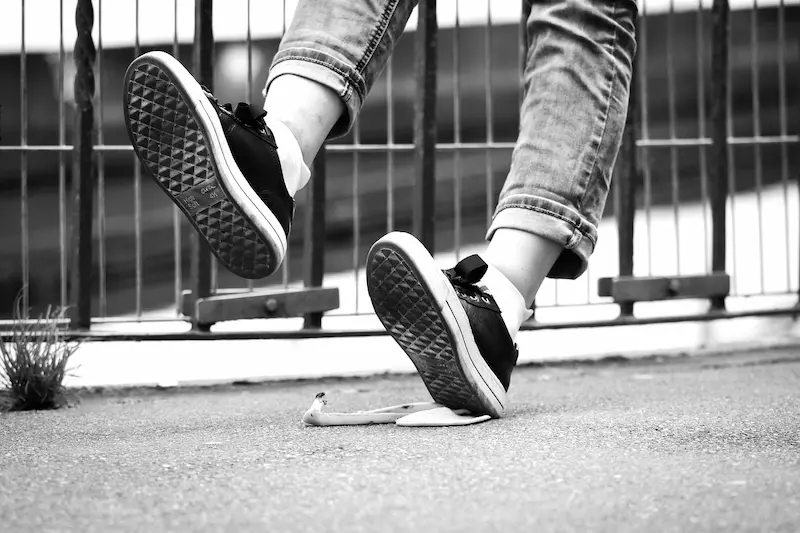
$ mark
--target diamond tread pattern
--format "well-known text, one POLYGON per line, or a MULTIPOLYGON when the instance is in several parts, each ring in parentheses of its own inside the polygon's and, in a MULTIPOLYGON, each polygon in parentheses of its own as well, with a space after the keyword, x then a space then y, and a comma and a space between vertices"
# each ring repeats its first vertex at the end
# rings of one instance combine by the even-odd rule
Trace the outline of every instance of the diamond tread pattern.
POLYGON ((412 268, 397 251, 390 248, 380 248, 371 255, 368 273, 368 289, 377 315, 387 330, 413 362, 434 401, 454 409, 463 408, 475 413, 483 413, 486 409, 475 395, 459 364, 456 347, 435 302, 417 278, 412 268))
POLYGON ((129 77, 126 89, 128 93, 127 113, 129 133, 139 158, 157 182, 181 209, 200 234, 205 238, 214 254, 233 273, 244 278, 257 279, 265 277, 272 272, 273 254, 270 248, 227 196, 213 205, 200 207, 193 211, 186 209, 181 194, 211 179, 222 195, 224 190, 217 175, 210 148, 189 104, 164 70, 156 64, 139 64, 129 77))

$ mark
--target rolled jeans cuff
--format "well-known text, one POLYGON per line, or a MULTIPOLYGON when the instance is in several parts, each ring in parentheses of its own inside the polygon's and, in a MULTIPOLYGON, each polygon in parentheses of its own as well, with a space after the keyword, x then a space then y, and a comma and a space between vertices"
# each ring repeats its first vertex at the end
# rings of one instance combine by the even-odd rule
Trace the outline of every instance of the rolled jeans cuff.
POLYGON ((345 106, 345 111, 329 133, 328 139, 340 137, 349 132, 352 127, 363 102, 362 91, 355 89, 364 86, 363 78, 343 61, 322 51, 308 48, 294 47, 279 51, 275 56, 264 91, 265 97, 271 83, 281 75, 290 74, 305 78, 327 87, 335 92, 341 99, 345 106))
POLYGON ((518 230, 537 235, 563 246, 563 250, 548 274, 548 278, 574 279, 580 276, 587 268, 589 259, 594 250, 597 240, 597 228, 577 212, 555 201, 541 197, 526 195, 513 195, 503 199, 498 207, 486 237, 490 241, 495 232, 501 228, 518 230))

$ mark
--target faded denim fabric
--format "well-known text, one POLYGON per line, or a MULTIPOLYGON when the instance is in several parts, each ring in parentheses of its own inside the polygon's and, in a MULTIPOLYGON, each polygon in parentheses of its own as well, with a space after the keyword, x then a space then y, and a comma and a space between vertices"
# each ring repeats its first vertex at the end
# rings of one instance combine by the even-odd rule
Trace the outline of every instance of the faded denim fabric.
MULTIPOLYGON (((635 0, 534 0, 526 28, 530 45, 524 74, 525 96, 520 112, 520 131, 506 182, 501 192, 494 218, 486 236, 489 240, 499 228, 511 228, 537 234, 565 246, 548 277, 575 278, 584 272, 597 241, 597 226, 602 215, 625 123, 635 49, 635 22, 638 12, 635 0)), ((345 134, 352 126, 366 95, 382 70, 417 1, 406 0, 301 0, 293 21, 276 54, 267 85, 278 76, 289 73, 315 80, 340 94, 347 111, 331 132, 331 138, 345 134)))
POLYGON ((570 0, 533 3, 527 29, 530 44, 525 73, 525 94, 520 113, 520 132, 513 154, 509 175, 501 192, 497 208, 487 239, 499 228, 514 228, 538 234, 562 244, 565 248, 548 276, 558 278, 575 278, 585 270, 597 240, 597 227, 604 208, 626 118, 635 46, 634 29, 637 7, 633 0, 570 0))
POLYGON ((288 73, 314 80, 330 88, 340 95, 345 105, 345 113, 328 136, 334 138, 346 134, 351 128, 367 94, 382 71, 417 2, 406 0, 299 0, 292 23, 284 36, 271 66, 267 87, 276 77, 288 73))

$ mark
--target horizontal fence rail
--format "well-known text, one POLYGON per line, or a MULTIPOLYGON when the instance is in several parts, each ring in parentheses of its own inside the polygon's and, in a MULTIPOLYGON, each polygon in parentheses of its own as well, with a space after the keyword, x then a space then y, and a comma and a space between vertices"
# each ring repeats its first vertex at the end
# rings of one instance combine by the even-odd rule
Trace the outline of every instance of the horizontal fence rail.
MULTIPOLYGON (((317 335, 374 333, 374 325, 345 321, 371 315, 363 262, 370 244, 388 230, 413 231, 445 266, 481 248, 508 169, 518 130, 526 40, 527 2, 423 0, 368 99, 350 135, 327 143, 315 163, 310 184, 299 193, 289 252, 281 270, 259 282, 238 279, 221 267, 138 164, 124 130, 121 81, 128 63, 146 50, 166 50, 182 61, 221 101, 260 103, 271 59, 292 17, 294 3, 196 0, 60 0, 51 17, 35 11, 41 2, 14 0, 0 38, 0 105, 0 179, 4 221, 0 321, 9 324, 15 296, 21 291, 24 309, 35 315, 49 305, 68 307, 71 328, 125 337, 128 325, 146 323, 152 335, 189 335, 185 328, 160 334, 155 322, 191 324, 195 332, 209 329, 187 313, 187 303, 204 296, 331 286, 340 289, 340 309, 326 313, 333 325, 319 313, 240 332, 215 326, 216 335, 317 335), (144 27, 143 20, 159 20, 156 30, 144 27)), ((800 1, 648 0, 640 3, 638 46, 628 120, 597 247, 588 271, 576 281, 547 280, 538 295, 532 328, 637 323, 796 312, 800 272, 800 224, 798 192, 800 173, 800 1)))

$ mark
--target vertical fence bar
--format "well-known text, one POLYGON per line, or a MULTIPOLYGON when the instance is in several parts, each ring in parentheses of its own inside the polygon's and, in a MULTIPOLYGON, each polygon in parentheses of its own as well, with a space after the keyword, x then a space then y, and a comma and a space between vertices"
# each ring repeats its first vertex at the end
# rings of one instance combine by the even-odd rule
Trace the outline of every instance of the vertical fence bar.
MULTIPOLYGON (((753 0, 751 16, 751 77, 753 116, 753 136, 758 139, 761 135, 760 78, 759 69, 758 7, 757 0, 753 0)), ((765 277, 763 218, 763 166, 761 144, 757 142, 753 145, 755 164, 755 186, 757 217, 758 251, 759 255, 759 289, 763 294, 765 287, 765 277)))
MULTIPOLYGON (((728 91, 728 63, 729 5, 728 0, 713 0, 712 11, 712 73, 711 80, 712 102, 711 116, 712 128, 712 160, 714 164, 710 173, 712 183, 711 194, 712 236, 712 272, 726 272, 726 199, 728 195, 728 143, 727 139, 728 125, 727 109, 728 91)), ((711 302, 711 310, 725 310, 725 297, 712 297, 711 302)))
MULTIPOLYGON (((246 17, 246 43, 247 65, 247 70, 245 86, 245 102, 252 102, 253 68, 252 26, 251 21, 251 1, 247 0, 246 5, 247 14, 246 17)), ((252 279, 248 279, 246 283, 247 290, 250 292, 254 290, 254 283, 252 279)))
POLYGON ((461 109, 460 92, 461 88, 459 43, 460 25, 459 0, 455 1, 455 22, 453 30, 453 81, 453 124, 454 130, 453 141, 456 146, 453 155, 453 184, 454 206, 454 248, 456 261, 460 261, 462 215, 461 166, 461 154, 458 147, 461 143, 461 109))
MULTIPOLYGON (((209 262, 210 276, 210 290, 211 294, 217 293, 219 289, 219 273, 218 271, 219 263, 210 251, 210 248, 206 247, 209 251, 206 255, 209 262)), ((212 24, 213 14, 213 5, 209 8, 208 21, 212 29, 210 33, 211 37, 210 42, 211 43, 208 54, 208 59, 212 66, 211 74, 208 79, 212 80, 212 85, 207 86, 212 90, 215 85, 214 81, 216 78, 216 70, 213 68, 214 54, 213 22, 212 24)))
POLYGON ((416 89, 414 116, 414 153, 416 172, 416 182, 414 188, 413 225, 414 233, 432 254, 434 252, 435 222, 435 185, 436 113, 437 62, 438 35, 436 9, 436 0, 420 0, 418 7, 418 23, 415 37, 416 89))
MULTIPOLYGON (((142 222, 141 211, 142 213, 141 199, 142 165, 137 157, 134 156, 134 175, 133 179, 134 207, 134 276, 135 298, 135 315, 138 319, 142 314, 142 297, 143 275, 142 246, 141 234, 142 222)), ((135 13, 134 17, 135 37, 135 56, 140 55, 140 1, 136 0, 134 5, 135 13)))
MULTIPOLYGON (((326 152, 324 144, 314 159, 312 166, 312 177, 306 189, 307 198, 305 216, 303 262, 303 278, 305 287, 320 287, 323 283, 325 258, 325 229, 326 225, 325 212, 326 180, 326 152)), ((321 328, 323 313, 309 313, 304 316, 304 328, 321 328)))
POLYGON ((20 58, 20 118, 21 122, 20 137, 20 144, 23 148, 20 157, 21 170, 20 179, 20 213, 22 285, 21 289, 22 295, 22 318, 28 318, 30 304, 29 299, 30 292, 29 283, 29 244, 28 221, 28 152, 24 149, 28 141, 28 101, 27 78, 27 49, 25 27, 26 19, 25 15, 26 7, 23 0, 22 7, 20 58))
MULTIPOLYGON (((182 312, 182 292, 183 288, 182 277, 182 243, 181 226, 183 219, 182 213, 176 204, 172 206, 173 234, 174 291, 173 295, 176 313, 179 317, 182 312)), ((180 51, 178 29, 178 0, 174 0, 173 11, 173 32, 172 55, 176 58, 180 58, 180 51)))
MULTIPOLYGON (((213 7, 213 0, 197 0, 195 4, 195 26, 193 63, 194 73, 199 82, 213 92, 214 73, 213 68, 214 46, 212 21, 213 7)), ((209 296, 212 289, 212 270, 211 266, 212 258, 210 250, 204 239, 199 238, 196 232, 190 232, 193 236, 192 240, 191 275, 193 300, 209 296)), ((198 330, 207 329, 208 327, 197 322, 197 316, 192 315, 192 328, 198 330)))
POLYGON ((360 183, 360 152, 358 149, 361 143, 360 126, 360 120, 356 117, 353 130, 353 143, 356 148, 352 153, 353 171, 352 189, 353 243, 352 266, 354 274, 354 313, 358 314, 359 300, 359 275, 361 262, 360 251, 360 233, 361 229, 360 220, 360 205, 359 201, 360 191, 359 187, 360 183))
POLYGON ((251 6, 251 0, 247 0, 246 5, 247 14, 246 15, 246 37, 247 71, 245 83, 245 102, 251 102, 252 98, 252 83, 253 69, 252 60, 253 56, 252 41, 251 6))
MULTIPOLYGON (((527 29, 527 22, 530 17, 532 9, 532 0, 523 0, 522 3, 519 38, 519 75, 520 79, 518 104, 521 106, 524 98, 525 84, 525 75, 528 53, 530 45, 527 29)), ((536 316, 536 301, 535 298, 530 307, 532 313, 531 320, 535 320, 536 316)), ((558 290, 555 286, 553 290, 558 290)))
MULTIPOLYGON (((494 141, 494 116, 492 76, 492 20, 491 0, 487 0, 487 23, 485 35, 484 46, 485 62, 484 66, 485 102, 486 124, 486 141, 490 146, 494 141)), ((492 149, 488 148, 485 155, 486 169, 486 181, 485 185, 486 207, 486 228, 488 229, 491 223, 494 211, 495 196, 494 192, 493 175, 493 158, 492 149)))
MULTIPOLYGON (((634 58, 626 119, 622 142, 614 177, 617 192, 615 206, 618 234, 618 250, 619 276, 632 276, 634 265, 634 224, 636 207, 635 203, 638 173, 636 141, 637 137, 637 119, 636 76, 638 68, 638 60, 634 58)), ((633 315, 634 302, 619 302, 620 317, 629 317, 633 315)))
MULTIPOLYGON (((648 78, 647 20, 648 21, 647 3, 643 1, 641 15, 638 20, 638 32, 637 66, 639 73, 637 82, 639 83, 638 104, 640 111, 640 125, 642 141, 646 141, 650 139, 649 103, 648 78)), ((643 189, 643 199, 645 218, 645 228, 647 239, 647 255, 648 275, 653 275, 652 242, 653 237, 652 226, 652 172, 650 162, 650 148, 645 145, 641 147, 640 157, 643 162, 642 167, 643 189)))
POLYGON ((519 62, 520 81, 519 85, 518 102, 521 107, 524 97, 525 86, 524 77, 524 73, 526 68, 528 52, 530 44, 527 31, 527 24, 532 8, 532 0, 523 0, 520 25, 519 40, 519 47, 520 53, 519 62))
MULTIPOLYGON (((67 219, 66 162, 66 155, 63 150, 59 150, 58 196, 59 210, 59 278, 60 282, 59 299, 61 308, 66 308, 68 304, 68 244, 67 219)), ((59 45, 58 90, 59 121, 58 140, 59 146, 63 147, 66 143, 65 91, 64 68, 66 55, 64 45, 64 9, 63 0, 59 4, 59 45)))
MULTIPOLYGON (((676 131, 677 118, 676 113, 675 76, 673 42, 675 7, 675 0, 670 0, 667 18, 666 55, 668 120, 669 139, 674 142, 677 136, 676 131)), ((680 197, 679 168, 678 147, 671 143, 669 148, 670 166, 670 179, 671 199, 673 214, 673 221, 676 239, 675 244, 676 274, 682 273, 681 264, 680 197)))
MULTIPOLYGON (((705 52, 705 34, 704 29, 705 21, 703 7, 703 0, 698 0, 696 18, 696 36, 698 65, 697 70, 698 81, 697 88, 697 102, 698 138, 702 139, 706 138, 707 133, 705 65, 706 61, 705 52)), ((704 268, 707 273, 710 268, 710 264, 708 220, 708 190, 707 147, 701 143, 698 148, 701 194, 701 199, 703 223, 703 240, 704 268)))
MULTIPOLYGON (((727 196, 730 208, 730 254, 732 261, 726 268, 730 267, 732 273, 731 284, 731 295, 739 295, 739 264, 737 248, 737 228, 738 224, 737 217, 738 208, 737 200, 736 149, 736 145, 728 142, 726 154, 727 160, 727 196)), ((727 126, 726 131, 726 141, 734 137, 733 88, 734 79, 732 69, 729 63, 728 56, 726 51, 726 67, 725 72, 726 82, 725 113, 727 126)), ((729 26, 726 38, 726 50, 729 50, 731 39, 729 26)), ((729 17, 730 11, 729 2, 728 4, 726 17, 729 17)), ((713 25, 713 5, 712 7, 712 27, 713 25)), ((713 219, 712 221, 712 241, 713 239, 713 219)), ((712 64, 713 62, 713 49, 712 51, 712 64)), ((712 28, 712 40, 713 38, 713 26, 712 28)), ((712 271, 714 270, 712 260, 712 271)))
POLYGON ((72 180, 73 189, 72 260, 72 292, 70 314, 71 326, 75 329, 89 329, 91 322, 92 239, 93 205, 93 192, 95 169, 93 138, 94 134, 94 101, 95 85, 94 66, 96 51, 92 36, 94 17, 94 9, 91 0, 78 0, 76 7, 76 25, 77 35, 74 51, 74 59, 76 67, 74 90, 76 108, 73 151, 74 165, 72 180))
POLYGON ((387 125, 387 143, 388 147, 387 154, 387 223, 387 233, 394 230, 394 145, 395 141, 394 128, 394 109, 393 86, 393 62, 391 57, 387 60, 386 75, 387 125))
MULTIPOLYGON (((786 44, 785 1, 780 0, 778 19, 778 30, 779 52, 778 65, 779 71, 779 103, 780 125, 780 134, 784 139, 788 133, 787 118, 788 120, 786 88, 787 81, 786 68, 787 63, 785 49, 786 44)), ((789 221, 789 176, 788 147, 786 140, 781 145, 781 174, 784 192, 784 201, 786 216, 785 224, 786 230, 787 270, 787 293, 791 286, 789 250, 790 241, 789 232, 790 228, 789 221)), ((800 273, 798 273, 798 285, 797 289, 798 299, 796 306, 800 308, 800 273)), ((798 173, 797 185, 800 189, 800 173, 798 173)), ((797 264, 800 268, 800 260, 797 264)))
MULTIPOLYGON (((281 273, 282 283, 284 287, 287 287, 289 283, 290 265, 290 254, 286 252, 281 268, 281 273)), ((281 39, 286 34, 287 28, 287 0, 282 0, 282 10, 281 33, 281 39)))
MULTIPOLYGON (((779 133, 784 139, 788 133, 787 126, 786 83, 785 29, 785 0, 780 0, 778 11, 778 73, 779 95, 779 133)), ((790 255, 789 188, 788 145, 785 141, 780 144, 781 160, 781 182, 783 191, 784 209, 784 223, 786 258, 786 282, 787 292, 791 290, 791 262, 790 255)))
MULTIPOLYGON (((100 317, 105 317, 107 313, 107 285, 106 224, 105 201, 106 196, 105 183, 105 167, 104 153, 101 151, 96 154, 97 160, 97 213, 98 235, 98 290, 99 294, 98 313, 100 317)), ((97 9, 98 21, 98 46, 97 63, 99 83, 97 89, 98 112, 97 129, 97 141, 100 146, 105 144, 103 106, 103 85, 102 81, 103 65, 103 1, 99 0, 97 9)), ((139 164, 136 160, 134 164, 139 164)))

